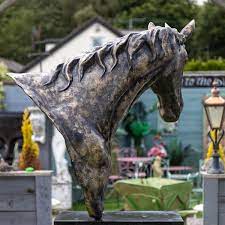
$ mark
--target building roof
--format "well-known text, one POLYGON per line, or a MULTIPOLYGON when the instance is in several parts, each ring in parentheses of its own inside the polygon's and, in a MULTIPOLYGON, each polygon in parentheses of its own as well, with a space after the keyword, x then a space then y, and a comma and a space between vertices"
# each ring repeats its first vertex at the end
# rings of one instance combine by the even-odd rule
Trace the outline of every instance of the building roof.
POLYGON ((44 44, 53 43, 57 43, 63 40, 61 39, 63 38, 48 38, 50 39, 45 39, 40 41, 36 41, 35 44, 44 44))
POLYGON ((219 70, 217 71, 186 71, 184 72, 184 76, 189 77, 194 76, 198 77, 196 76, 205 76, 220 77, 224 77, 225 75, 225 70, 219 70))
POLYGON ((15 62, 15 61, 0 57, 0 62, 1 62, 7 67, 10 72, 19 72, 23 69, 23 65, 18 63, 19 62, 15 62))
POLYGON ((122 33, 118 30, 114 28, 108 23, 100 17, 96 17, 88 21, 79 27, 75 29, 69 34, 64 38, 56 44, 56 46, 46 53, 41 56, 36 58, 23 67, 23 69, 19 72, 25 72, 39 63, 50 55, 56 51, 69 41, 74 38, 86 29, 95 23, 98 23, 102 25, 108 29, 117 36, 119 37, 123 36, 123 33, 122 33))
POLYGON ((128 29, 124 30, 126 29, 120 29, 120 32, 124 35, 126 35, 132 33, 140 32, 144 30, 145 29, 131 29, 133 30, 128 29))

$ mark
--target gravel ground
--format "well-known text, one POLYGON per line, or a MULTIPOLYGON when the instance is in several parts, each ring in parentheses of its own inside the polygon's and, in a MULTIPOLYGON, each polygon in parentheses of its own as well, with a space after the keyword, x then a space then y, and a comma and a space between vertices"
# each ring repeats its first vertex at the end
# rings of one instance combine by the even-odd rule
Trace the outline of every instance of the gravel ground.
POLYGON ((201 218, 197 218, 193 217, 191 218, 187 218, 187 223, 185 224, 190 225, 203 225, 203 219, 201 218))

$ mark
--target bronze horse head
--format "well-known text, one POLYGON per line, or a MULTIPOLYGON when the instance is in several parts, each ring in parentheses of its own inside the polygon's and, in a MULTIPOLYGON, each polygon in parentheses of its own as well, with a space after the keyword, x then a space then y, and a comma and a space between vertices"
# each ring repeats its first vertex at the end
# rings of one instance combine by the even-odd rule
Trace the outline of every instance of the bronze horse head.
POLYGON ((111 160, 110 155, 110 141, 120 121, 135 101, 146 89, 151 88, 158 97, 159 101, 159 110, 162 117, 167 121, 176 121, 179 117, 183 104, 181 93, 181 84, 183 69, 185 63, 187 59, 187 54, 184 44, 187 38, 192 34, 195 24, 193 20, 180 32, 166 25, 165 27, 156 26, 152 23, 149 24, 148 30, 137 33, 132 33, 91 51, 66 63, 60 64, 52 74, 9 74, 15 81, 33 100, 51 120, 64 137, 66 141, 68 151, 72 161, 76 177, 79 183, 83 187, 86 206, 90 216, 98 220, 102 218, 104 189, 106 188, 110 171, 111 160))

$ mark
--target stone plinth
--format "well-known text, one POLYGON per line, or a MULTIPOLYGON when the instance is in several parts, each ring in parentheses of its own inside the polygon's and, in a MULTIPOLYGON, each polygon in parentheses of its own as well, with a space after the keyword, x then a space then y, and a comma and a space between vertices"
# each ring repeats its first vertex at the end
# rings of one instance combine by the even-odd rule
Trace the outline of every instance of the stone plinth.
POLYGON ((202 173, 203 177, 204 193, 204 225, 224 225, 225 223, 225 174, 212 174, 202 173))
POLYGON ((28 173, 23 171, 17 171, 15 172, 1 172, 0 175, 0 224, 5 225, 10 225, 14 224, 21 225, 51 225, 51 171, 37 171, 28 173))
POLYGON ((69 211, 61 213, 57 216, 54 222, 54 225, 94 225, 92 224, 113 225, 118 224, 118 225, 122 224, 127 225, 144 225, 142 224, 149 225, 183 225, 184 223, 180 215, 175 212, 169 211, 129 211, 109 212, 105 212, 103 215, 102 221, 97 222, 88 216, 87 212, 80 212, 69 211))

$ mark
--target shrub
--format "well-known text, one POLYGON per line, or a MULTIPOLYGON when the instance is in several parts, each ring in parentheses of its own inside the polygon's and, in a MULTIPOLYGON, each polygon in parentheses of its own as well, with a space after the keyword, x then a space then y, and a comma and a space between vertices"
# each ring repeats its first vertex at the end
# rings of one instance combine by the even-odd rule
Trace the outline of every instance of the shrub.
POLYGON ((7 75, 7 73, 8 71, 6 66, 2 63, 0 63, 0 110, 1 110, 5 109, 4 98, 5 100, 5 95, 4 90, 3 81, 10 79, 9 78, 7 75))
POLYGON ((39 147, 37 143, 32 140, 32 127, 31 122, 29 118, 29 114, 28 110, 25 110, 23 116, 22 126, 22 130, 23 142, 22 151, 19 157, 19 167, 21 170, 25 170, 26 168, 31 167, 37 170, 40 169, 39 152, 39 147))
POLYGON ((184 70, 187 71, 202 71, 219 70, 225 70, 225 59, 212 59, 205 61, 192 59, 186 64, 184 70))
POLYGON ((183 147, 181 142, 176 139, 173 139, 169 144, 167 147, 168 157, 169 155, 170 165, 173 166, 177 166, 182 164, 184 157, 184 152, 183 147))
POLYGON ((4 104, 5 95, 3 83, 4 82, 0 81, 0 110, 4 110, 5 108, 5 102, 4 104))

